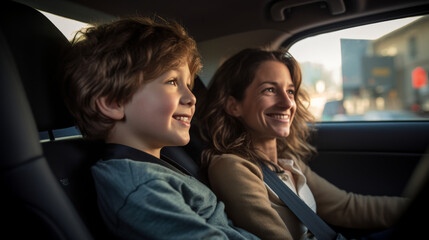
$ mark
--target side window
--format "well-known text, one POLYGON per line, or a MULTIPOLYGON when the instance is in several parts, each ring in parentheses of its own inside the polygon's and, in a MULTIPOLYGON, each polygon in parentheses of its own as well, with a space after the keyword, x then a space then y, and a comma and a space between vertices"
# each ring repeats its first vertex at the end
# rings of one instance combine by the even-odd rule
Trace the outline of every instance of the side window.
POLYGON ((50 131, 45 131, 39 132, 39 138, 41 142, 44 142, 56 139, 56 140, 63 139, 74 138, 78 138, 82 137, 81 133, 77 127, 73 126, 74 127, 70 127, 61 129, 55 129, 49 132, 50 131))
POLYGON ((86 23, 71 19, 60 16, 46 12, 42 11, 39 11, 43 14, 61 31, 66 38, 70 41, 74 38, 76 32, 83 28, 90 27, 91 25, 86 23))
MULTIPOLYGON (((52 14, 43 11, 39 11, 43 14, 60 30, 69 41, 73 39, 76 32, 85 27, 90 27, 91 25, 71 19, 52 14)), ((72 127, 61 129, 55 129, 50 132, 46 131, 39 132, 39 139, 43 142, 48 141, 51 139, 60 139, 77 137, 81 137, 80 130, 73 126, 72 127)))
POLYGON ((429 89, 428 85, 429 55, 429 16, 419 16, 362 26, 315 36, 304 39, 294 44, 289 51, 300 63, 302 70, 304 87, 309 93, 311 97, 311 103, 310 107, 315 116, 317 121, 356 121, 411 120, 429 120, 429 89))

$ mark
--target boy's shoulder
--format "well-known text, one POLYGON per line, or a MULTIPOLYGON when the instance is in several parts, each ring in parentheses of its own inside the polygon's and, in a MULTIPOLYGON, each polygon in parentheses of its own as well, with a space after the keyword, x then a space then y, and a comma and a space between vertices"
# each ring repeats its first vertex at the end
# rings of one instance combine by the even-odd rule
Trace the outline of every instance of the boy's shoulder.
POLYGON ((91 167, 93 174, 101 174, 107 177, 125 179, 129 179, 133 181, 143 182, 148 181, 155 179, 167 179, 180 177, 180 174, 159 164, 150 162, 140 161, 125 158, 123 159, 118 159, 100 160, 95 164, 91 167))
POLYGON ((127 159, 111 159, 109 160, 99 160, 91 169, 98 194, 106 201, 112 201, 118 205, 115 207, 120 207, 130 194, 135 193, 139 194, 143 198, 147 197, 151 198, 155 197, 150 193, 157 192, 161 192, 170 196, 181 196, 185 191, 187 195, 182 197, 188 200, 198 198, 207 199, 208 203, 216 198, 209 188, 195 178, 188 175, 182 174, 158 164, 127 159))
POLYGON ((103 148, 100 156, 100 160, 92 167, 92 171, 96 173, 112 176, 117 176, 123 178, 138 178, 139 182, 154 178, 164 178, 177 175, 175 172, 183 175, 180 170, 174 167, 167 161, 156 157, 145 152, 126 145, 110 143, 106 143, 103 148))
POLYGON ((110 159, 108 160, 99 160, 91 169, 94 179, 98 182, 103 183, 103 185, 110 185, 114 188, 122 186, 126 189, 134 189, 141 185, 165 184, 169 185, 173 188, 179 188, 184 185, 185 185, 187 189, 206 189, 205 185, 195 178, 185 174, 175 171, 160 164, 129 159, 110 159))

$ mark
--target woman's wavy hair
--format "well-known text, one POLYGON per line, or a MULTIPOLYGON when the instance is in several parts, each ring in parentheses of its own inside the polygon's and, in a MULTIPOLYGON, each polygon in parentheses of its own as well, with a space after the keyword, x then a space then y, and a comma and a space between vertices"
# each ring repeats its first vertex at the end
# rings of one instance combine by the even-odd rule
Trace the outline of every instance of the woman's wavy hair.
POLYGON ((101 113, 97 108, 96 99, 105 96, 107 101, 122 104, 128 103, 140 86, 170 70, 178 67, 182 64, 187 63, 193 80, 202 67, 200 57, 195 42, 187 33, 181 25, 174 21, 168 21, 157 16, 152 18, 136 16, 117 20, 113 22, 88 28, 78 32, 73 40, 72 45, 65 57, 63 73, 63 88, 65 100, 69 110, 75 119, 78 127, 84 136, 93 139, 104 139, 114 125, 115 121, 101 113))
POLYGON ((203 101, 204 109, 197 109, 198 122, 200 129, 200 133, 203 139, 209 142, 209 147, 202 152, 203 164, 208 165, 211 158, 215 155, 230 153, 235 154, 256 163, 267 161, 263 153, 260 153, 253 147, 251 138, 241 120, 228 114, 225 109, 228 97, 232 96, 238 101, 242 101, 245 96, 245 92, 247 88, 254 80, 257 69, 263 62, 270 61, 275 61, 283 63, 289 70, 296 89, 295 94, 295 99, 297 107, 294 119, 292 123, 290 134, 288 137, 278 139, 277 144, 278 154, 279 158, 286 158, 306 161, 316 152, 315 148, 308 142, 311 132, 309 124, 314 122, 314 118, 308 110, 309 102, 308 94, 304 90, 300 88, 302 79, 299 65, 295 59, 285 50, 270 51, 257 48, 259 49, 245 49, 225 61, 215 73, 209 86, 208 93, 203 101))

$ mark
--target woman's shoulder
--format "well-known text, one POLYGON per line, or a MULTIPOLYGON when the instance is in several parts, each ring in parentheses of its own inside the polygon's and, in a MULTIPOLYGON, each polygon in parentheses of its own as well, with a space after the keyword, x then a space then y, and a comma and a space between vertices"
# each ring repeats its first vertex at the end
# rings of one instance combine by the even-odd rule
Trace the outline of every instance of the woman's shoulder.
POLYGON ((229 166, 236 165, 248 165, 253 166, 251 165, 257 166, 254 163, 242 157, 235 154, 231 154, 230 153, 226 154, 214 155, 210 160, 210 166, 215 165, 225 165, 229 166))
POLYGON ((245 161, 247 160, 235 154, 229 153, 224 153, 226 154, 213 155, 211 159, 210 160, 211 162, 220 161, 245 161))
POLYGON ((252 173, 262 177, 262 173, 260 167, 256 164, 242 157, 235 154, 222 154, 218 155, 214 155, 210 160, 209 168, 209 172, 231 172, 235 174, 241 174, 252 173))

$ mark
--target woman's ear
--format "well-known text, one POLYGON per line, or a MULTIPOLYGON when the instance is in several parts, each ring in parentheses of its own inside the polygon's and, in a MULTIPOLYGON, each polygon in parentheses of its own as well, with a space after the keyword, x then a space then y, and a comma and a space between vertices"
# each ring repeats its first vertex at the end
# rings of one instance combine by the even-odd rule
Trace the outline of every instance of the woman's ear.
POLYGON ((122 120, 124 117, 125 113, 123 105, 121 105, 115 102, 108 102, 106 98, 107 97, 101 97, 97 99, 96 98, 96 102, 97 106, 102 113, 106 116, 114 120, 122 120))
POLYGON ((226 109, 225 109, 227 113, 228 114, 235 117, 240 117, 241 115, 241 110, 239 102, 233 97, 231 96, 229 96, 226 103, 226 109))

